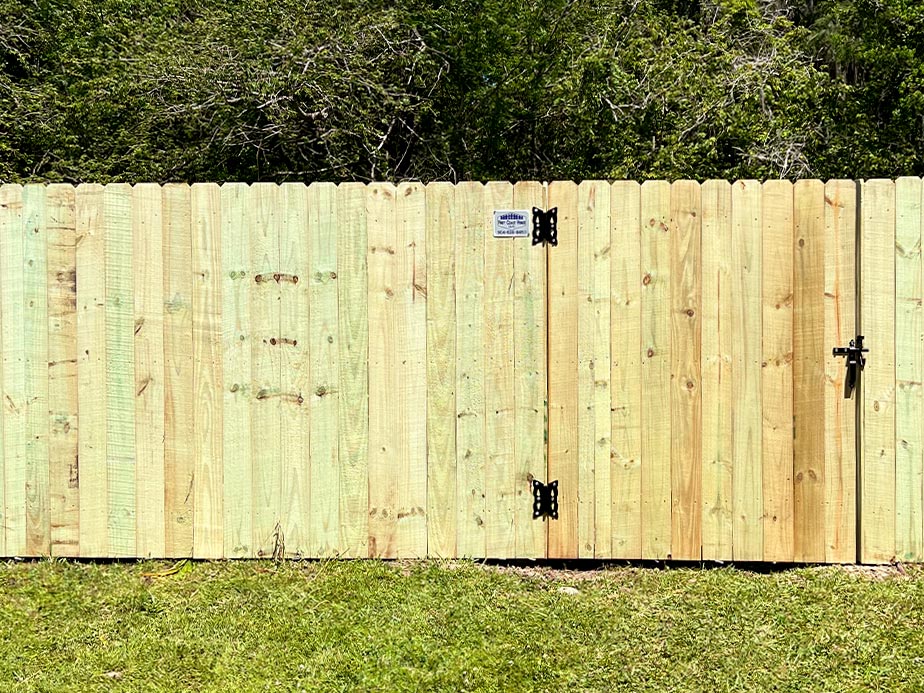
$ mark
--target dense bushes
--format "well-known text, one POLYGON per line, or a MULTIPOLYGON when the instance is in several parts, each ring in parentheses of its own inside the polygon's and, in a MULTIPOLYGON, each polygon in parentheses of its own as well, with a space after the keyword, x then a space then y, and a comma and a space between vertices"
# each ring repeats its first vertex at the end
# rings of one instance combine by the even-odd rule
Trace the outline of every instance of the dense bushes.
POLYGON ((802 6, 775 0, 525 0, 412 0, 396 5, 370 0, 324 3, 313 0, 140 0, 0 0, 0 180, 217 180, 292 180, 757 177, 866 177, 924 173, 924 11, 912 0, 838 0, 802 6))

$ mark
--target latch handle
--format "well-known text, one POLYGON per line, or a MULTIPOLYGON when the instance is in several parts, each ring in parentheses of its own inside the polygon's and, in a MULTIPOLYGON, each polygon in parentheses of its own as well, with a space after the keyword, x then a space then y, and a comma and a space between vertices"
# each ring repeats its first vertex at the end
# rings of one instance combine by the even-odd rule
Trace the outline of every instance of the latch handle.
POLYGON ((846 357, 846 365, 847 371, 845 380, 844 395, 845 399, 850 399, 859 381, 860 372, 864 369, 866 361, 864 354, 869 352, 869 349, 863 346, 864 335, 857 335, 855 339, 851 340, 848 347, 835 347, 832 352, 834 357, 846 357))

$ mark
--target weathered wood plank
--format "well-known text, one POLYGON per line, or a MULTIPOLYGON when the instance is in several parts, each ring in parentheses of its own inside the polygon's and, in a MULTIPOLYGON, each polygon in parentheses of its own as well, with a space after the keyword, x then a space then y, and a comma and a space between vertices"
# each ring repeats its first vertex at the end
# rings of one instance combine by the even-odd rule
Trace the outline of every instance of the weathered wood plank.
POLYGON ((46 185, 25 185, 23 192, 23 281, 24 319, 22 332, 24 365, 25 465, 25 499, 26 523, 25 552, 31 556, 50 555, 49 462, 49 412, 48 389, 49 337, 47 287, 47 230, 46 185))
POLYGON ((2 433, 4 480, 4 523, 6 551, 5 556, 26 556, 26 418, 25 347, 23 336, 25 316, 24 304, 23 217, 23 188, 19 185, 3 185, 0 189, 0 311, 3 321, 0 339, 2 346, 2 363, 0 367, 0 383, 2 387, 2 433))
POLYGON ((732 350, 735 378, 732 385, 733 437, 733 556, 735 560, 761 560, 763 553, 763 517, 761 447, 762 424, 760 383, 761 376, 761 185, 755 181, 737 181, 732 186, 732 231, 731 246, 732 264, 732 350))
POLYGON ((792 561, 794 557, 793 510, 793 219, 793 187, 789 181, 775 180, 764 182, 762 200, 762 348, 761 403, 763 414, 762 443, 764 560, 777 562, 792 561))
MULTIPOLYGON (((50 523, 50 551, 53 556, 73 557, 80 555, 79 536, 78 419, 77 384, 77 344, 76 227, 75 188, 66 184, 52 184, 47 189, 47 217, 48 378, 50 523)), ((2 473, 0 473, 0 516, 2 512, 2 473)), ((4 541, 0 536, 0 553, 4 541)))
POLYGON ((642 280, 641 313, 642 466, 641 474, 642 522, 642 557, 648 559, 663 559, 671 557, 671 437, 672 427, 670 407, 665 404, 670 401, 671 336, 670 295, 670 184, 663 181, 646 181, 641 188, 641 258, 642 280))
MULTIPOLYGON (((547 469, 545 435, 547 383, 546 340, 546 252, 534 247, 528 240, 514 241, 513 257, 514 275, 514 354, 515 420, 514 427, 516 556, 523 558, 546 557, 548 523, 532 519, 532 478, 540 476, 544 477, 547 469)), ((519 182, 514 187, 513 208, 530 211, 534 207, 545 208, 545 190, 540 182, 519 182)))
POLYGON ((466 182, 456 187, 456 203, 458 214, 455 250, 456 254, 456 413, 458 518, 457 523, 457 556, 462 557, 484 557, 486 552, 485 509, 485 417, 484 284, 484 189, 480 183, 466 182))
POLYGON ((833 346, 846 346, 856 333, 855 317, 856 311, 856 184, 851 181, 829 181, 825 187, 825 283, 824 287, 825 319, 824 362, 825 374, 825 444, 824 499, 825 561, 831 563, 853 563, 856 559, 856 400, 842 397, 846 372, 844 358, 835 358, 832 353, 833 346))
POLYGON ((456 556, 456 533, 457 513, 455 393, 456 372, 455 297, 455 260, 454 243, 457 218, 454 187, 448 183, 431 183, 426 187, 427 303, 427 433, 428 447, 427 470, 427 500, 428 556, 451 559, 456 556))
POLYGON ((251 290, 254 283, 251 259, 250 233, 254 226, 254 216, 249 185, 240 183, 227 183, 221 187, 222 336, 223 358, 223 399, 222 408, 223 436, 223 556, 230 558, 253 558, 253 473, 251 464, 252 434, 251 424, 252 368, 251 290))
POLYGON ((282 392, 281 387, 280 324, 281 318, 282 284, 274 279, 280 272, 280 243, 281 227, 285 221, 284 212, 280 207, 280 192, 277 185, 266 183, 258 183, 251 186, 251 202, 254 212, 253 226, 250 232, 251 261, 254 274, 250 295, 252 338, 251 364, 253 381, 251 403, 251 458, 253 485, 253 548, 258 557, 284 557, 286 548, 281 522, 283 470, 280 447, 282 434, 281 421, 282 392))
POLYGON ((924 319, 921 312, 924 299, 924 264, 922 260, 922 184, 921 178, 903 177, 896 181, 895 327, 896 505, 896 558, 900 561, 919 561, 924 559, 924 387, 924 319))
POLYGON ((495 209, 511 209, 513 205, 513 188, 510 183, 490 182, 485 187, 484 228, 484 274, 485 280, 484 313, 486 474, 486 556, 493 558, 506 558, 516 556, 515 517, 516 487, 514 458, 515 384, 514 360, 511 346, 515 343, 513 304, 513 252, 516 239, 493 237, 493 214, 495 209))
POLYGON ((816 180, 803 180, 794 185, 794 321, 793 328, 794 370, 793 379, 794 394, 794 560, 812 562, 824 560, 824 483, 825 435, 824 429, 825 391, 824 375, 825 361, 824 269, 825 253, 824 219, 825 209, 823 184, 816 180))
MULTIPOLYGON (((280 188, 279 263, 274 278, 280 290, 279 315, 276 343, 280 364, 280 421, 281 505, 279 515, 286 554, 299 557, 332 556, 339 542, 338 518, 339 482, 335 466, 336 456, 337 387, 335 374, 337 369, 335 334, 318 311, 329 308, 331 292, 336 303, 335 270, 325 267, 326 277, 313 265, 312 250, 315 243, 324 249, 336 243, 336 187, 332 184, 308 188, 300 183, 285 183, 280 188), (316 368, 313 360, 315 353, 324 355, 331 364, 324 361, 316 368), (315 441, 315 427, 322 429, 324 437, 315 441), (316 297, 318 284, 326 288, 316 297), (317 417, 313 415, 316 405, 320 411, 317 417), (311 381, 318 374, 321 383, 311 381), (318 309, 313 308, 317 297, 318 309)), ((321 265, 326 265, 326 256, 321 252, 321 265)))
POLYGON ((579 289, 578 284, 578 188, 573 182, 552 182, 548 189, 547 209, 558 208, 558 245, 549 256, 548 273, 550 323, 548 336, 549 362, 549 416, 548 481, 559 480, 559 519, 549 525, 549 558, 578 558, 582 539, 592 545, 592 537, 581 537, 580 530, 592 527, 593 498, 581 497, 581 479, 584 474, 592 475, 593 458, 582 460, 579 455, 578 324, 579 289))
POLYGON ((611 479, 611 558, 641 559, 641 462, 641 420, 642 402, 641 379, 641 257, 640 185, 631 181, 621 181, 613 184, 611 192, 611 322, 610 326, 612 458, 611 479))
POLYGON ((197 558, 220 558, 223 553, 224 536, 223 525, 223 450, 222 387, 221 302, 221 202, 219 185, 212 183, 194 184, 191 191, 193 226, 192 250, 193 264, 193 341, 194 369, 193 373, 195 452, 194 473, 194 540, 193 555, 197 558))
POLYGON ((397 520, 399 501, 399 476, 406 468, 400 456, 404 451, 401 446, 405 437, 399 429, 403 414, 399 392, 399 330, 403 324, 404 316, 400 310, 401 267, 397 264, 398 240, 396 213, 396 187, 390 184, 376 183, 368 187, 366 200, 368 256, 369 392, 369 557, 394 558, 398 553, 397 520))
POLYGON ((341 551, 339 522, 341 494, 339 464, 340 363, 340 339, 338 307, 338 284, 341 275, 338 269, 337 240, 337 188, 332 184, 314 184, 309 187, 309 308, 309 332, 305 335, 309 351, 309 375, 308 396, 310 421, 311 481, 310 487, 311 509, 311 535, 310 550, 317 556, 333 556, 341 551))
POLYGON ((702 555, 702 370, 701 359, 702 337, 702 318, 701 201, 699 184, 694 181, 676 181, 671 186, 670 232, 671 318, 671 498, 672 502, 671 557, 682 560, 699 560, 702 555))
POLYGON ((732 298, 731 186, 727 181, 711 180, 704 183, 701 190, 702 218, 702 451, 702 559, 727 561, 733 559, 733 410, 732 385, 734 378, 732 331, 732 298))
POLYGON ((861 251, 861 332, 869 337, 865 343, 876 355, 867 362, 862 379, 861 391, 863 398, 860 497, 861 517, 860 544, 860 561, 866 563, 883 563, 893 561, 896 556, 895 390, 895 329, 896 311, 895 288, 896 210, 895 183, 890 180, 870 180, 862 183, 861 251))
POLYGON ((368 378, 368 349, 366 188, 358 182, 339 185, 337 214, 338 218, 337 242, 338 274, 340 389, 339 405, 340 515, 340 545, 346 557, 364 557, 368 555, 368 467, 369 453, 368 378))
POLYGON ((139 557, 158 558, 166 555, 164 490, 165 486, 164 446, 165 426, 164 396, 165 374, 164 349, 164 284, 162 190, 157 184, 137 184, 132 191, 132 233, 133 314, 135 375, 134 382, 136 480, 136 552, 139 557))
POLYGON ((164 394, 164 428, 165 522, 165 552, 168 557, 188 557, 193 555, 193 480, 194 468, 192 311, 192 244, 190 187, 183 184, 167 184, 162 190, 163 216, 164 296, 164 357, 165 371, 164 394))

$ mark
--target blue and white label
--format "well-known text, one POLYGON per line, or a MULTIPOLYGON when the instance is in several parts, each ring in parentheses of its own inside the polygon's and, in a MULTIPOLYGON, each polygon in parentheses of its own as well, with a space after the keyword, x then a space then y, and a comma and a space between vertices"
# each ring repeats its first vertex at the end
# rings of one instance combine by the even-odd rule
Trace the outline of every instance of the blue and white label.
POLYGON ((530 212, 527 210, 494 210, 494 237, 499 238, 505 238, 530 237, 530 212))

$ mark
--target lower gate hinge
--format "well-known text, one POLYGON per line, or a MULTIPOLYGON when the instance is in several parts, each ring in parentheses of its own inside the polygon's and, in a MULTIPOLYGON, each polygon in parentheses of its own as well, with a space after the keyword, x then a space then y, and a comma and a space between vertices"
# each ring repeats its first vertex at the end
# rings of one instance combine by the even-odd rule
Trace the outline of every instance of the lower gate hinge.
POLYGON ((532 480, 533 499, 533 519, 543 518, 548 517, 552 519, 558 519, 558 480, 553 481, 548 484, 543 484, 537 480, 532 480))

